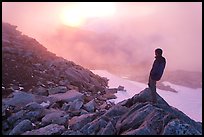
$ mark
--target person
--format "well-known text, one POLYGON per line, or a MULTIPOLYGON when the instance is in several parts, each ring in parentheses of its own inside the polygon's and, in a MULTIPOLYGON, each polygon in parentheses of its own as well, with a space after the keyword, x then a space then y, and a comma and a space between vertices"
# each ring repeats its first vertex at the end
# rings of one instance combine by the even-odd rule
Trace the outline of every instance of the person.
POLYGON ((152 100, 153 104, 157 103, 156 92, 156 82, 160 80, 163 74, 165 66, 166 66, 166 60, 162 55, 163 52, 162 49, 158 48, 156 49, 155 50, 155 58, 152 68, 150 72, 148 85, 150 90, 151 90, 152 100))

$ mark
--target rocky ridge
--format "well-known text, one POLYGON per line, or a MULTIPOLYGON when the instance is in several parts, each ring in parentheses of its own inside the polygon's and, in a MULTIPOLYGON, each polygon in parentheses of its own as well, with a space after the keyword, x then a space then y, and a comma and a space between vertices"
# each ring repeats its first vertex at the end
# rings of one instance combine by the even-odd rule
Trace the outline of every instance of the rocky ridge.
POLYGON ((48 51, 40 44, 36 40, 29 37, 16 30, 16 26, 13 26, 7 23, 2 23, 2 52, 3 54, 2 59, 3 63, 2 72, 3 76, 2 81, 2 133, 5 135, 141 135, 181 135, 185 134, 190 135, 202 135, 202 124, 193 120, 177 109, 168 105, 168 103, 157 94, 158 104, 151 104, 151 95, 149 89, 145 89, 131 98, 123 101, 117 104, 112 104, 107 100, 115 98, 114 93, 125 88, 120 86, 118 88, 108 89, 108 80, 92 73, 92 72, 70 61, 68 61, 48 51))

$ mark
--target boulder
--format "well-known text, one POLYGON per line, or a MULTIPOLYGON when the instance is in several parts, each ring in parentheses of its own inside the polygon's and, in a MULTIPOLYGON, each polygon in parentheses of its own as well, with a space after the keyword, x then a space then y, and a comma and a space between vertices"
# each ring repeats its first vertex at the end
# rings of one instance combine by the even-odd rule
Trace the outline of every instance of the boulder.
POLYGON ((50 125, 37 129, 29 131, 27 131, 21 135, 58 135, 62 134, 65 129, 65 127, 61 125, 55 124, 50 124, 50 125))
POLYGON ((29 103, 34 101, 34 99, 35 99, 33 94, 31 94, 21 91, 16 91, 18 92, 13 92, 13 96, 14 94, 13 98, 11 98, 7 100, 4 101, 5 104, 9 106, 9 105, 17 107, 23 107, 29 103))
POLYGON ((90 101, 84 105, 85 110, 87 110, 89 112, 94 112, 95 110, 95 108, 96 104, 94 100, 92 100, 90 101))
POLYGON ((120 91, 124 91, 124 86, 120 86, 119 84, 118 89, 120 91))
POLYGON ((65 131, 60 135, 83 135, 80 131, 68 130, 66 131, 65 131))
POLYGON ((25 119, 24 116, 24 114, 28 111, 24 110, 21 110, 17 112, 12 114, 11 116, 7 118, 7 120, 10 125, 14 125, 15 124, 17 120, 21 120, 21 121, 25 119))
POLYGON ((41 86, 37 86, 39 87, 34 87, 36 88, 32 89, 32 93, 36 95, 47 96, 48 96, 48 94, 47 89, 41 86))
POLYGON ((56 87, 48 89, 48 91, 49 95, 61 93, 63 93, 67 92, 67 87, 65 86, 60 86, 56 87))
POLYGON ((43 106, 35 102, 31 102, 29 103, 22 109, 32 111, 38 110, 40 110, 44 109, 43 106))
POLYGON ((128 111, 128 108, 124 106, 116 105, 114 106, 107 111, 103 116, 109 117, 112 118, 118 116, 120 116, 124 114, 128 111))
POLYGON ((70 90, 65 93, 61 93, 50 95, 47 97, 52 97, 58 100, 59 101, 63 101, 69 103, 71 101, 73 101, 77 99, 82 100, 84 100, 84 95, 81 93, 75 90, 70 90))
POLYGON ((96 114, 94 113, 90 113, 88 114, 84 114, 80 116, 76 116, 70 119, 69 124, 70 129, 75 130, 79 130, 80 129, 88 123, 92 121, 96 116, 96 114))
POLYGON ((107 123, 107 119, 105 119, 102 117, 103 118, 98 118, 91 122, 87 124, 80 130, 83 134, 88 135, 95 135, 101 132, 100 131, 100 130, 106 127, 107 123))
POLYGON ((111 123, 113 122, 109 122, 106 126, 106 127, 102 129, 101 134, 102 135, 116 135, 116 130, 113 124, 111 123))
POLYGON ((83 103, 83 101, 78 99, 74 100, 74 101, 69 103, 70 106, 68 110, 70 111, 74 111, 78 110, 82 107, 83 103))
POLYGON ((42 118, 42 125, 46 126, 45 125, 53 124, 57 124, 61 125, 65 124, 69 117, 64 111, 57 111, 50 113, 46 115, 42 118))
POLYGON ((26 119, 22 121, 17 125, 15 126, 9 134, 10 135, 19 135, 29 130, 32 130, 33 128, 32 122, 30 120, 26 119))
POLYGON ((115 95, 112 93, 107 93, 103 95, 103 98, 106 98, 107 100, 112 99, 116 99, 117 98, 116 95, 115 95))
POLYGON ((182 120, 176 119, 170 122, 166 125, 162 134, 165 135, 202 135, 202 133, 197 130, 192 126, 186 123, 181 121, 182 120))

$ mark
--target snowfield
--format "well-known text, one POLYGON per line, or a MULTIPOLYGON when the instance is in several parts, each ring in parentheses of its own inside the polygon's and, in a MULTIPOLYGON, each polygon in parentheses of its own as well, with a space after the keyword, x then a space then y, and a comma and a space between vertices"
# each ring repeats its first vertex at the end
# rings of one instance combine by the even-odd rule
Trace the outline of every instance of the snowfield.
MULTIPOLYGON (((191 118, 196 121, 202 122, 202 88, 200 88, 194 89, 178 85, 173 84, 169 82, 165 81, 163 85, 168 85, 172 87, 174 89, 178 91, 178 93, 157 89, 157 93, 170 105, 178 109, 187 115, 191 118)), ((117 88, 119 85, 124 87, 126 91, 120 91, 115 94, 117 98, 109 100, 110 101, 116 103, 132 97, 136 94, 137 94, 144 89, 148 87, 147 84, 141 83, 123 78, 117 76, 110 73, 105 70, 90 70, 94 73, 97 74, 102 77, 105 77, 109 79, 109 83, 108 84, 109 88, 117 88)))

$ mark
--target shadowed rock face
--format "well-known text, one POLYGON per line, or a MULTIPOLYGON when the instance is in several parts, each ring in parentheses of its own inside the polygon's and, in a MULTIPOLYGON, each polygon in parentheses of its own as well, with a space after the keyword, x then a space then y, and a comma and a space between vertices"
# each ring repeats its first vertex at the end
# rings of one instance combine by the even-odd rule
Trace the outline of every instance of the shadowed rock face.
POLYGON ((115 104, 110 104, 107 99, 112 98, 119 88, 107 89, 107 79, 99 77, 88 70, 71 62, 58 57, 47 51, 35 40, 26 36, 15 30, 16 27, 3 22, 3 33, 2 59, 3 63, 2 100, 2 133, 5 135, 202 135, 202 124, 193 120, 177 109, 169 105, 162 97, 157 94, 158 103, 152 104, 151 92, 148 88, 135 95, 131 98, 115 104))
POLYGON ((151 98, 150 89, 147 88, 134 96, 131 98, 127 100, 121 102, 116 105, 126 106, 128 107, 128 111, 117 121, 116 125, 117 133, 120 134, 130 135, 139 134, 156 134, 154 135, 163 134, 202 134, 202 127, 200 123, 196 122, 177 109, 170 106, 168 104, 164 99, 157 94, 157 100, 158 100, 157 104, 153 104, 150 102, 151 98), (174 128, 170 127, 175 124, 174 128))

